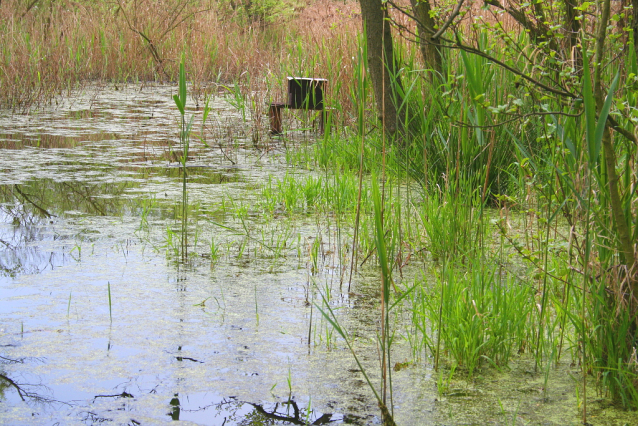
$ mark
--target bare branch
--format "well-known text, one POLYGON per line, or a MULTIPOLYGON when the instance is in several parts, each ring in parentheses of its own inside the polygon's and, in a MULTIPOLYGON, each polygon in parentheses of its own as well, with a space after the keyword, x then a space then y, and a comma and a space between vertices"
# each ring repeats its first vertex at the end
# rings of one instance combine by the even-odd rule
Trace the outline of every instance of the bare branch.
POLYGON ((638 140, 634 134, 620 126, 620 124, 610 115, 608 115, 607 120, 612 129, 616 131, 635 144, 638 145, 638 140))
POLYGON ((464 0, 460 0, 459 2, 448 19, 443 25, 431 38, 434 39, 438 39, 444 32, 452 23, 455 18, 457 17, 464 2, 464 0))
POLYGON ((569 117, 579 117, 584 113, 572 114, 556 111, 544 112, 534 112, 518 115, 510 119, 491 125, 475 125, 464 123, 465 122, 456 121, 456 125, 457 124, 462 127, 473 128, 479 128, 483 129, 494 128, 502 126, 505 124, 533 116, 558 115, 569 117))
POLYGON ((14 381, 10 378, 4 375, 5 374, 0 374, 0 379, 4 380, 6 382, 11 386, 15 388, 22 401, 26 401, 24 396, 25 394, 22 388, 14 381))
POLYGON ((465 51, 487 59, 490 61, 495 63, 504 68, 528 81, 534 85, 539 87, 553 94, 573 99, 577 99, 579 96, 564 89, 565 88, 557 89, 553 88, 545 84, 510 66, 488 54, 485 53, 478 49, 462 44, 459 39, 457 42, 449 48, 464 50, 465 51))

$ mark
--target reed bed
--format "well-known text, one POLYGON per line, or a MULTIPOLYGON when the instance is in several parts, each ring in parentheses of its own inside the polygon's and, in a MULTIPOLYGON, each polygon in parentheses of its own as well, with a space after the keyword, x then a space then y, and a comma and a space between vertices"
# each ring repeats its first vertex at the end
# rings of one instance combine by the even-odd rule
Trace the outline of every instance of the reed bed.
POLYGON ((28 10, 26 2, 17 1, 3 1, 0 5, 0 35, 3 41, 0 65, 0 106, 22 111, 53 100, 56 96, 86 83, 95 82, 177 81, 181 56, 189 63, 187 79, 193 83, 193 96, 202 100, 211 84, 239 85, 244 96, 254 97, 254 110, 262 114, 265 101, 283 99, 285 77, 292 74, 330 79, 330 89, 337 97, 333 102, 347 112, 351 103, 347 90, 353 69, 352 57, 356 54, 359 23, 355 3, 333 1, 320 4, 300 2, 298 11, 275 22, 252 21, 226 6, 223 2, 176 0, 130 2, 124 1, 102 2, 43 1, 28 10))

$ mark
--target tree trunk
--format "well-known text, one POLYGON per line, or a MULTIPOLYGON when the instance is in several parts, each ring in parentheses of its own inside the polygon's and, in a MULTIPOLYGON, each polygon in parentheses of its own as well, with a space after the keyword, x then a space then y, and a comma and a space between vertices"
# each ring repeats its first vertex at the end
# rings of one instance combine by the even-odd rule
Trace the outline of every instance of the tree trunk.
MULTIPOLYGON (((614 222, 614 226, 618 239, 618 250, 627 269, 631 293, 629 299, 638 300, 638 281, 636 277, 636 256, 629 228, 618 185, 619 177, 616 171, 617 161, 609 124, 605 127, 601 144, 606 166, 612 217, 614 222)), ((596 39, 596 52, 594 58, 595 71, 594 76, 594 95, 596 99, 597 109, 600 113, 604 102, 604 94, 602 88, 602 74, 607 25, 610 17, 610 0, 603 0, 602 11, 598 24, 596 39)))
POLYGON ((431 37, 433 35, 430 31, 435 28, 435 24, 434 20, 430 14, 431 8, 428 0, 410 0, 411 2, 413 13, 417 20, 417 24, 420 48, 426 68, 432 69, 439 77, 442 73, 442 55, 438 41, 433 41, 431 37), (426 27, 430 29, 429 32, 426 27))
MULTIPOLYGON (((567 33, 566 39, 566 44, 564 56, 565 60, 571 60, 572 65, 580 77, 582 74, 582 57, 581 50, 578 46, 578 41, 580 29, 581 29, 580 22, 577 18, 576 10, 575 7, 579 5, 576 0, 564 0, 565 16, 564 28, 567 33)), ((634 0, 633 1, 638 2, 638 0, 634 0)))
POLYGON ((398 74, 397 61, 394 54, 392 37, 387 8, 380 0, 359 0, 361 8, 364 28, 367 44, 368 66, 374 90, 378 112, 386 134, 394 135, 403 128, 404 106, 400 112, 396 109, 403 104, 401 80, 398 74))

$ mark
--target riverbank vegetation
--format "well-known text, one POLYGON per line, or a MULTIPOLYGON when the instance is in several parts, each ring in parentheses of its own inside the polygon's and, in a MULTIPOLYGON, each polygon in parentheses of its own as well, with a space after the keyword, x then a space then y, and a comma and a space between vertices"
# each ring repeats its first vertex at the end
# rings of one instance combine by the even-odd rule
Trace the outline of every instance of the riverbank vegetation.
MULTIPOLYGON (((210 93, 227 92, 237 107, 246 109, 256 144, 268 139, 265 103, 284 99, 286 75, 328 78, 330 85, 326 106, 335 109, 327 133, 312 144, 302 144, 286 149, 290 166, 318 171, 319 176, 298 180, 291 176, 264 184, 257 208, 261 214, 297 214, 320 208, 352 227, 352 243, 340 254, 343 282, 364 262, 377 258, 382 279, 380 332, 383 378, 391 381, 390 354, 393 332, 411 342, 415 360, 470 377, 482 366, 503 370, 515 356, 531 356, 540 375, 562 362, 578 364, 581 372, 575 390, 586 422, 588 382, 595 383, 598 391, 626 409, 638 409, 638 272, 637 268, 638 214, 638 141, 635 128, 638 118, 638 63, 632 30, 638 26, 632 5, 626 2, 480 3, 383 2, 395 49, 388 59, 362 32, 359 3, 348 1, 178 1, 3 1, 0 5, 2 53, 0 60, 0 105, 21 112, 30 111, 88 83, 120 84, 126 82, 177 81, 180 61, 185 61, 190 94, 201 107, 210 93), (390 311, 407 305, 411 319, 408 329, 391 331, 390 311), (390 78, 381 88, 369 71, 369 58, 378 53, 390 78), (418 264, 425 272, 409 282, 401 279, 404 268, 418 264), (379 95, 394 101, 395 114, 388 116, 379 95)), ((349 339, 326 305, 318 305, 344 339, 349 339)), ((383 407, 390 407, 391 385, 376 395, 383 407)))

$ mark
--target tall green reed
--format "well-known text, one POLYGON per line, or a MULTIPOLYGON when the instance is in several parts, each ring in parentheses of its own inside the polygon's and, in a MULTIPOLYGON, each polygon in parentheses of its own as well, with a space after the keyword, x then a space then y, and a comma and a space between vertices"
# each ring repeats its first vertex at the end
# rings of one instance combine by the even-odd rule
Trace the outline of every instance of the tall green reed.
POLYGON ((181 233, 180 250, 182 261, 188 260, 188 214, 187 169, 187 163, 190 144, 190 134, 194 118, 193 114, 187 124, 186 119, 186 107, 187 97, 186 76, 184 63, 183 59, 180 64, 178 94, 173 96, 174 101, 180 113, 180 132, 179 136, 180 140, 181 153, 180 162, 182 170, 182 201, 181 224, 181 233))
MULTIPOLYGON (((577 333, 582 369, 581 395, 585 414, 587 397, 587 376, 593 371, 599 388, 629 407, 636 407, 637 369, 632 356, 636 346, 636 311, 626 299, 632 278, 619 266, 627 263, 623 253, 609 185, 607 153, 603 151, 607 119, 614 105, 614 97, 627 98, 625 93, 613 96, 620 86, 618 74, 610 77, 610 89, 598 107, 592 84, 588 57, 584 54, 584 70, 582 78, 583 99, 570 105, 552 104, 547 108, 563 112, 539 120, 537 136, 542 138, 544 144, 535 150, 512 134, 522 172, 528 176, 520 181, 539 195, 536 205, 539 222, 536 250, 521 250, 525 259, 540 272, 543 281, 539 291, 541 308, 537 323, 536 354, 537 364, 545 356, 552 359, 553 347, 558 346, 558 357, 567 326, 573 327, 571 333, 577 333), (553 321, 547 317, 548 301, 553 298, 557 311, 562 315, 559 343, 551 341, 553 321), (569 248, 569 256, 562 256, 551 247, 558 236, 569 248), (567 262, 568 272, 558 273, 557 264, 567 262), (618 335, 625 336, 617 340, 609 338, 618 335), (537 208, 541 207, 544 211, 541 218, 537 208)), ((617 141, 614 168, 626 172, 618 182, 626 217, 635 217, 636 213, 629 206, 636 198, 628 166, 636 157, 636 147, 617 141)))

